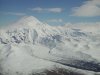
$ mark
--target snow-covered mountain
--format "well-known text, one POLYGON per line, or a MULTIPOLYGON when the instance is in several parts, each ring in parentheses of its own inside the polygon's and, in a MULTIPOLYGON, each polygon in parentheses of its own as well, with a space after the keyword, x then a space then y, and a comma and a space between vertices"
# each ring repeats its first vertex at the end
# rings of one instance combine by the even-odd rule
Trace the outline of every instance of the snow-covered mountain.
POLYGON ((17 72, 18 72, 26 74, 26 75, 32 71, 35 70, 44 68, 48 66, 50 67, 51 65, 58 64, 58 63, 64 65, 64 66, 68 66, 74 68, 84 70, 88 75, 88 71, 91 71, 92 73, 93 74, 97 72, 100 72, 100 34, 99 32, 95 32, 87 31, 83 29, 76 28, 64 26, 51 26, 45 23, 40 22, 39 20, 32 16, 29 17, 25 17, 21 19, 17 22, 10 26, 4 29, 0 29, 0 72, 4 74, 5 75, 18 75, 14 73, 17 72))

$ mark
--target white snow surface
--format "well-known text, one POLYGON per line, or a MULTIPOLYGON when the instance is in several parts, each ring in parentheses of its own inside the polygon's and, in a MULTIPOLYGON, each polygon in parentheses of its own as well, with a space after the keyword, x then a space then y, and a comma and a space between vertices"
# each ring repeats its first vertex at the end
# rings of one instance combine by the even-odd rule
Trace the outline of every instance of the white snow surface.
POLYGON ((31 73, 32 72, 41 70, 45 69, 49 69, 53 68, 54 65, 75 71, 81 72, 85 74, 86 75, 93 75, 97 73, 100 74, 99 72, 95 72, 91 70, 91 71, 64 65, 62 65, 66 63, 69 64, 71 63, 74 64, 74 60, 80 60, 88 62, 92 62, 99 63, 99 67, 100 65, 100 32, 94 31, 87 31, 81 28, 79 29, 71 27, 65 26, 51 26, 45 23, 40 22, 39 20, 32 16, 28 17, 25 17, 20 20, 14 24, 4 29, 0 29, 0 73, 2 73, 5 75, 27 75, 31 73))

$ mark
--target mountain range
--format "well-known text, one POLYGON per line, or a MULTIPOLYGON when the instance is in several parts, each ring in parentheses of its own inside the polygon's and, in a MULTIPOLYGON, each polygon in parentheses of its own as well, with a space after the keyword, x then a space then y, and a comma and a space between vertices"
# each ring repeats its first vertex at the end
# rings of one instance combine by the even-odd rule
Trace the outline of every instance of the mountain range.
POLYGON ((36 18, 32 16, 28 16, 30 17, 24 17, 15 23, 5 28, 1 28, 0 31, 0 73, 4 75, 18 75, 18 73, 21 73, 21 75, 28 75, 30 72, 39 70, 47 68, 50 68, 55 65, 60 66, 64 66, 62 67, 67 68, 73 70, 77 70, 81 72, 83 72, 87 75, 93 75, 97 73, 100 74, 100 51, 100 33, 99 28, 95 29, 95 31, 87 30, 86 31, 85 27, 65 25, 63 26, 51 26, 46 23, 43 23, 36 18))

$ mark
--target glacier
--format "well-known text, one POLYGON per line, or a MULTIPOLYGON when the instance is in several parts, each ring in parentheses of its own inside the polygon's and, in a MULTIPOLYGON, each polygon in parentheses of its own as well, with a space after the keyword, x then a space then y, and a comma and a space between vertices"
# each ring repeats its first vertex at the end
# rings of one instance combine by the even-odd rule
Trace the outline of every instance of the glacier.
POLYGON ((33 71, 37 71, 38 70, 51 68, 55 65, 65 68, 70 69, 74 71, 76 70, 85 74, 86 75, 91 75, 100 74, 100 34, 99 29, 94 31, 84 30, 84 28, 77 27, 71 26, 73 27, 68 27, 67 25, 61 26, 51 26, 45 23, 43 23, 36 18, 32 16, 28 16, 30 17, 24 17, 17 22, 5 28, 1 28, 0 31, 0 73, 4 75, 27 75, 33 71))

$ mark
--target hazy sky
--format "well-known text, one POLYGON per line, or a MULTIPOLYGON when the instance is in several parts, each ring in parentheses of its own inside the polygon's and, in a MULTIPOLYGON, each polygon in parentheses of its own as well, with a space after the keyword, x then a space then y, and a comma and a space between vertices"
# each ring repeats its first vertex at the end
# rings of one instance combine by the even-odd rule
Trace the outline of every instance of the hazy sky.
POLYGON ((65 23, 69 22, 73 23, 82 22, 100 22, 100 0, 0 0, 0 26, 7 25, 13 22, 14 22, 20 18, 24 16, 34 16, 38 18, 40 20, 44 22, 46 22, 53 25, 59 25, 59 24, 63 25, 65 23))

